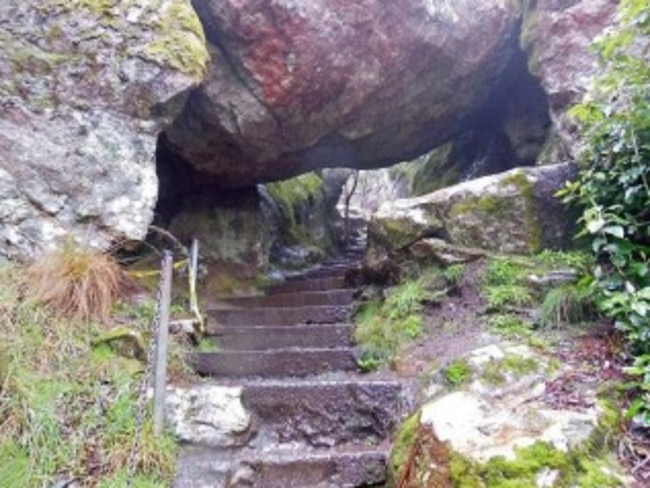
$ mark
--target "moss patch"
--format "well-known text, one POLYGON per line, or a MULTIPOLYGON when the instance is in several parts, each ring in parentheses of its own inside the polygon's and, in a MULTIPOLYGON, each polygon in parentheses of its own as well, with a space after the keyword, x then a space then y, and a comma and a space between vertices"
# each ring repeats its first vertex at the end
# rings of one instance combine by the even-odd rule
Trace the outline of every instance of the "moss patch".
POLYGON ((502 180, 499 184, 503 187, 510 186, 515 186, 523 198, 524 204, 525 225, 528 237, 529 249, 529 253, 539 253, 543 248, 543 232, 540 217, 540 213, 535 196, 535 190, 534 185, 527 177, 524 171, 517 171, 502 180))
POLYGON ((468 382, 472 379, 473 372, 471 367, 467 361, 463 359, 457 359, 450 364, 445 370, 444 375, 446 382, 455 388, 459 387, 468 382))
POLYGON ((473 462, 456 453, 452 453, 450 465, 451 483, 453 487, 464 488, 528 488, 536 486, 536 477, 544 472, 557 472, 557 478, 552 487, 611 488, 623 486, 619 479, 606 473, 603 469, 607 463, 591 458, 588 454, 577 451, 562 452, 548 443, 539 441, 528 447, 515 449, 515 459, 507 459, 501 456, 494 457, 484 464, 473 462))
POLYGON ((420 421, 421 411, 418 412, 406 419, 398 429, 393 442, 393 446, 391 452, 389 477, 393 483, 395 483, 407 461, 411 450, 418 436, 420 425, 420 421))
POLYGON ((538 361, 533 358, 528 358, 513 354, 507 354, 504 358, 496 360, 491 360, 485 367, 481 375, 481 379, 485 382, 492 385, 501 386, 507 383, 509 376, 517 379, 529 374, 537 372, 540 367, 538 361))
POLYGON ((155 27, 158 33, 155 39, 144 47, 144 55, 152 60, 180 71, 198 80, 202 79, 205 73, 209 56, 207 52, 205 36, 202 25, 188 1, 173 1, 161 15, 161 19, 155 27))

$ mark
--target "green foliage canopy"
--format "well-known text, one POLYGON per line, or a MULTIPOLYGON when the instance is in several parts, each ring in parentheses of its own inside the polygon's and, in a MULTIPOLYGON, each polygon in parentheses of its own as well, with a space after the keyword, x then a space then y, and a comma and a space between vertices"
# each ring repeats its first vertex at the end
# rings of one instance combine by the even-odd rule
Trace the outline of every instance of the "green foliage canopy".
POLYGON ((620 22, 618 28, 604 36, 595 45, 604 69, 593 91, 592 99, 574 108, 572 112, 580 123, 587 142, 583 155, 580 176, 561 193, 567 202, 579 203, 583 210, 581 220, 582 234, 590 237, 593 250, 599 259, 595 274, 602 310, 615 320, 616 327, 625 333, 636 361, 630 372, 641 377, 639 384, 641 393, 630 413, 641 413, 646 423, 650 425, 650 325, 648 320, 650 309, 650 108, 650 11, 645 0, 623 0, 619 8, 620 22))

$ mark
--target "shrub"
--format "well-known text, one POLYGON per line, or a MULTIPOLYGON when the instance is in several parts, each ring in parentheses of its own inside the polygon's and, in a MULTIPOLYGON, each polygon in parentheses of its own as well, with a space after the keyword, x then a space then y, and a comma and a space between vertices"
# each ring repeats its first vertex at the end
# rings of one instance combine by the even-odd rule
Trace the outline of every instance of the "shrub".
MULTIPOLYGON (((650 31, 650 19, 647 8, 647 0, 623 0, 619 5, 620 25, 600 40, 596 46, 604 69, 589 100, 573 109, 573 114, 579 121, 586 140, 579 177, 561 192, 566 202, 578 204, 582 210, 580 221, 583 235, 590 238, 593 251, 598 261, 594 274, 603 296, 599 303, 601 310, 613 319, 617 328, 626 334, 632 354, 638 357, 633 371, 641 377, 641 391, 650 389, 646 368, 637 365, 650 357, 650 236, 648 232, 648 210, 650 206, 650 188, 648 178, 650 171, 650 66, 644 56, 650 31)), ((650 425, 650 398, 645 396, 638 411, 643 414, 646 424, 650 425)))
POLYGON ((107 323, 113 303, 125 293, 128 281, 124 272, 115 259, 107 253, 85 247, 78 247, 69 242, 61 248, 41 256, 27 269, 26 278, 28 297, 45 306, 57 315, 85 321, 92 319, 96 319, 107 323))

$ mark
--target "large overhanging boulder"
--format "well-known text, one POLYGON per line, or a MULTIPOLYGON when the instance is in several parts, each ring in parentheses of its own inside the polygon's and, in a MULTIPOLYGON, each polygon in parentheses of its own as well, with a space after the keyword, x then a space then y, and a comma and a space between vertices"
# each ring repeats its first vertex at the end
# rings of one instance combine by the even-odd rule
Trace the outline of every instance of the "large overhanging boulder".
POLYGON ((23 0, 0 2, 0 220, 0 255, 28 257, 72 235, 91 245, 104 247, 117 239, 142 239, 152 218, 158 191, 154 155, 157 135, 165 123, 180 112, 185 92, 201 80, 208 59, 201 25, 188 0, 85 1, 23 0))
POLYGON ((518 46, 519 2, 515 0, 454 1, 406 0, 313 1, 207 0, 194 3, 205 27, 213 62, 204 86, 193 94, 183 113, 166 133, 169 148, 222 186, 241 186, 261 181, 278 179, 319 167, 379 167, 417 156, 454 135, 465 115, 485 101, 518 46))

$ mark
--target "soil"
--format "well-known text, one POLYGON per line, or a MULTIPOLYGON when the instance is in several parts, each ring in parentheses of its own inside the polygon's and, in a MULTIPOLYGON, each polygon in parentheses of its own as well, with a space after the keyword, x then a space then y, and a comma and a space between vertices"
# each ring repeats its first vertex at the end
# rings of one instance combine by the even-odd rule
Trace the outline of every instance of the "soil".
POLYGON ((449 298, 439 305, 432 305, 427 308, 422 339, 401 352, 393 362, 393 368, 400 376, 408 378, 425 375, 448 364, 454 360, 476 349, 500 341, 499 337, 488 332, 484 324, 485 302, 478 287, 484 264, 477 260, 466 265, 464 278, 459 287, 450 294, 449 298))

